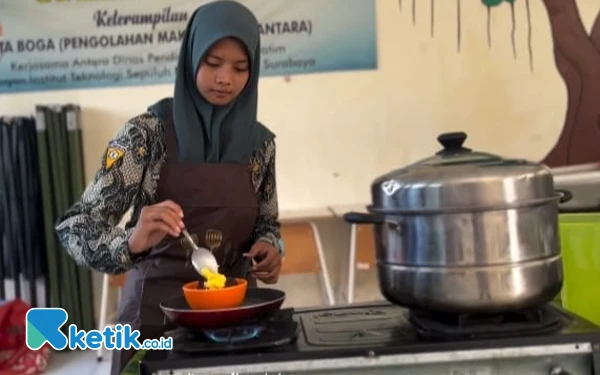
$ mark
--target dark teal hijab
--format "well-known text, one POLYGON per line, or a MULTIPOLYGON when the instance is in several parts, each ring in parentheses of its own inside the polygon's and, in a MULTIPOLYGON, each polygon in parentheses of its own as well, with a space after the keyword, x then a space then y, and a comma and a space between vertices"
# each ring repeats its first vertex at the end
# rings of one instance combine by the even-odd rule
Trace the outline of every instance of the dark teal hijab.
POLYGON ((177 138, 178 156, 180 161, 219 163, 247 163, 253 151, 262 147, 266 141, 274 137, 273 133, 257 121, 258 82, 260 63, 260 38, 258 21, 251 11, 237 1, 219 0, 205 4, 196 10, 187 26, 182 42, 177 67, 173 100, 161 101, 148 109, 158 115, 171 112, 164 107, 172 105, 173 120, 177 138), (200 94, 196 85, 196 76, 203 58, 213 44, 226 37, 236 38, 246 47, 250 64, 250 73, 246 87, 234 101, 225 106, 214 106, 206 101, 200 94))

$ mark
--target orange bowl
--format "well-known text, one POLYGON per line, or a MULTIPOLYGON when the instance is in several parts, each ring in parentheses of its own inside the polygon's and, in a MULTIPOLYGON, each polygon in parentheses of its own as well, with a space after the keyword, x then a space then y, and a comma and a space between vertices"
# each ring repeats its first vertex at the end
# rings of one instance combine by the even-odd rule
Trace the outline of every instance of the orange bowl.
POLYGON ((237 307, 241 305, 245 297, 248 283, 246 279, 240 278, 236 278, 237 285, 226 287, 222 289, 197 289, 199 281, 187 282, 183 287, 184 298, 191 309, 200 310, 210 310, 232 308, 237 307))

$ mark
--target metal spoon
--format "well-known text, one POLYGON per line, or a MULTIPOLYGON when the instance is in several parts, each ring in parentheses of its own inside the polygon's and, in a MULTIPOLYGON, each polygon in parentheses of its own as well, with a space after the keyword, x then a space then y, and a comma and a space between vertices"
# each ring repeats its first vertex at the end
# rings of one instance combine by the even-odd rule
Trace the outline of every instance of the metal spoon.
POLYGON ((186 229, 182 231, 185 238, 189 244, 193 249, 193 251, 190 257, 191 258, 191 262, 194 268, 199 274, 203 268, 207 268, 213 272, 218 272, 218 264, 216 259, 214 255, 208 250, 197 246, 190 235, 186 229))

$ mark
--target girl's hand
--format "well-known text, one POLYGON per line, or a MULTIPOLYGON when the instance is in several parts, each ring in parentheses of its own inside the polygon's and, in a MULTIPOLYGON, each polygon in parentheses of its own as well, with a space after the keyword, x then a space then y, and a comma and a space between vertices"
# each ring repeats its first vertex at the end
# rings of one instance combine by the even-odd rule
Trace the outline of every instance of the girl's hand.
POLYGON ((252 247, 249 253, 245 254, 258 262, 252 266, 252 271, 254 276, 261 281, 267 284, 273 284, 277 282, 280 274, 282 263, 282 256, 276 248, 267 242, 257 241, 252 247))
POLYGON ((183 220, 183 211, 179 205, 172 201, 168 200, 156 204, 142 208, 139 220, 128 241, 130 253, 139 254, 157 245, 168 235, 178 237, 184 227, 183 220))

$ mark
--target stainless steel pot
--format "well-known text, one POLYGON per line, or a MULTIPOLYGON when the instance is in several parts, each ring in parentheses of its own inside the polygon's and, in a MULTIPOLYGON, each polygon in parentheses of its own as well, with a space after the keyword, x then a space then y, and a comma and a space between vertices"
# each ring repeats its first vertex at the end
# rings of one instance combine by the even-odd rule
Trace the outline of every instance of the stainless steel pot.
POLYGON ((343 216, 350 223, 374 224, 380 288, 384 296, 392 302, 408 308, 446 312, 478 313, 493 313, 532 307, 549 301, 561 290, 563 278, 558 223, 558 202, 570 199, 570 193, 555 191, 550 169, 543 165, 521 160, 504 159, 495 155, 473 151, 462 146, 467 136, 463 132, 443 134, 437 138, 444 148, 434 156, 376 178, 371 187, 372 205, 367 208, 369 213, 350 212, 343 216))

